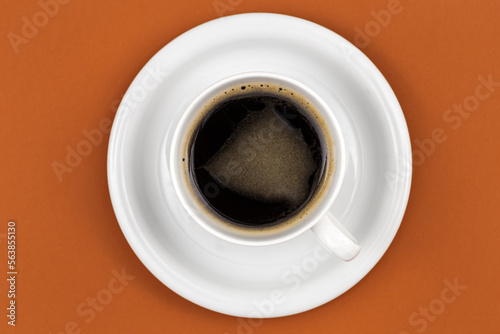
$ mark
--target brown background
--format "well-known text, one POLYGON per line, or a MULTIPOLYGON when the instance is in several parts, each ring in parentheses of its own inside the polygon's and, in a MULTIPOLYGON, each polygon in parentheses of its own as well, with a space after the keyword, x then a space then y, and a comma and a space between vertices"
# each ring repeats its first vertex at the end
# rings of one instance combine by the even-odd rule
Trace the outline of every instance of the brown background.
MULTIPOLYGON (((258 327, 243 330, 238 319, 204 309, 181 298, 160 283, 141 263, 131 250, 121 232, 111 207, 106 178, 107 133, 73 169, 62 174, 60 182, 53 168, 54 161, 64 164, 68 146, 74 150, 85 138, 83 130, 99 129, 102 119, 112 119, 118 102, 141 67, 163 46, 184 31, 219 16, 212 0, 155 1, 66 1, 45 23, 39 2, 24 0, 3 0, 0 4, 0 144, 0 257, 2 272, 6 272, 6 234, 8 220, 17 221, 18 241, 17 333, 158 333, 277 333, 329 332, 350 333, 500 333, 499 175, 500 157, 500 87, 493 87, 490 95, 475 106, 473 97, 481 76, 500 83, 500 1, 430 1, 402 0, 399 7, 384 0, 347 1, 315 0, 219 0, 220 14, 226 15, 247 12, 271 12, 293 15, 319 23, 358 44, 380 69, 394 89, 406 116, 414 148, 415 167, 409 205, 400 230, 388 251, 376 267, 357 285, 341 297, 314 310, 290 317, 264 320, 258 327), (113 280, 113 269, 119 272, 123 269, 134 278, 93 317, 78 314, 77 308, 89 298, 105 295, 110 281, 117 290, 120 285, 113 280), (449 304, 440 303, 442 290, 455 279, 466 288, 449 304), (24 31, 30 37, 15 47, 10 40, 15 35, 23 37, 23 17, 32 23, 34 14, 39 26, 38 32, 24 31), (385 26, 374 24, 373 12, 396 8, 385 26), (466 102, 473 111, 458 117, 447 109, 466 102), (356 28, 372 34, 369 44, 356 38, 356 28), (430 307, 434 312, 424 321, 418 313, 430 307), (418 148, 416 141, 427 143, 427 149, 418 148), (432 131, 440 134, 432 140, 432 131)), ((6 320, 7 282, 2 278, 0 285, 0 333, 14 332, 6 320)))

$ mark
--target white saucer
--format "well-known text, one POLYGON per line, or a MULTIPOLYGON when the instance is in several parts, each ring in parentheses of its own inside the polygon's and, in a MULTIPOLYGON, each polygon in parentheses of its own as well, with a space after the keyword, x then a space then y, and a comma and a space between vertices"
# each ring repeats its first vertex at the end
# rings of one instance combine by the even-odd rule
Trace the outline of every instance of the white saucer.
POLYGON ((356 48, 340 36, 309 21, 283 15, 255 13, 231 16, 215 20, 197 27, 175 39, 156 54, 134 80, 122 101, 113 125, 108 152, 108 179, 113 206, 124 235, 139 258, 152 273, 169 288, 190 301, 217 312, 244 317, 278 317, 306 311, 332 300, 352 287, 372 269, 386 251, 397 231, 407 204, 411 180, 411 149, 408 131, 400 106, 388 83, 374 65, 356 48), (209 85, 227 76, 248 71, 271 71, 299 80, 317 92, 327 103, 334 93, 349 113, 337 115, 345 136, 348 159, 346 178, 339 195, 331 211, 361 243, 362 251, 354 261, 346 263, 325 252, 311 232, 306 232, 293 240, 275 246, 259 247, 238 246, 218 239, 199 227, 183 209, 172 187, 168 167, 164 162, 165 150, 160 143, 168 141, 181 114, 192 100, 209 85))

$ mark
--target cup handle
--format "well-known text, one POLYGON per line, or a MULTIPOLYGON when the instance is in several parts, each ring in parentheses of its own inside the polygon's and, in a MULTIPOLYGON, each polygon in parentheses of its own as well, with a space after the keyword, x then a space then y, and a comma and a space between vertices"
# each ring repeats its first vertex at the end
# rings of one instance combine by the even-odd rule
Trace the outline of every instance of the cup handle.
POLYGON ((328 212, 322 219, 311 228, 314 233, 325 247, 334 253, 340 258, 345 261, 351 261, 359 254, 361 247, 357 240, 347 231, 333 215, 328 212))

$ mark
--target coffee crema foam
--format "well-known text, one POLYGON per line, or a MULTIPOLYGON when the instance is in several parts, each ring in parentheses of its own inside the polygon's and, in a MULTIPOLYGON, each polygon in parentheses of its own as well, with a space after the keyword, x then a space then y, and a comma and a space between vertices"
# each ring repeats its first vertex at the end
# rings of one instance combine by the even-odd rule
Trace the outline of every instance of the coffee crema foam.
POLYGON ((286 202, 293 206, 299 206, 307 197, 310 189, 309 180, 317 169, 312 153, 298 130, 292 126, 276 113, 274 104, 268 99, 262 106, 263 110, 255 110, 246 117, 225 143, 202 168, 205 168, 212 177, 227 188, 243 196, 270 203, 277 202, 286 202), (224 178, 227 174, 226 170, 229 164, 235 164, 241 167, 238 173, 229 178, 224 178))

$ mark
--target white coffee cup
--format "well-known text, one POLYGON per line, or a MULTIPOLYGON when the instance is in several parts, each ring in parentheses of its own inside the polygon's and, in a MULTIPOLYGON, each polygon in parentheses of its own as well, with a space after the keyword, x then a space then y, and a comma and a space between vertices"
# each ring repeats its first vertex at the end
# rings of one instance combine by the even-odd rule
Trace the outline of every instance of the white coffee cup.
POLYGON ((341 129, 334 113, 343 109, 338 101, 328 105, 312 90, 298 81, 278 74, 265 72, 249 72, 231 76, 217 82, 204 90, 188 107, 180 119, 173 136, 169 161, 173 185, 183 207, 202 228, 221 239, 234 243, 249 246, 263 246, 281 243, 296 237, 308 230, 312 230, 322 244, 343 260, 350 261, 359 254, 361 247, 354 237, 349 233, 329 211, 341 187, 346 167, 346 151, 341 129), (226 221, 219 216, 197 195, 187 167, 189 156, 189 143, 196 125, 204 116, 207 104, 226 90, 250 83, 259 82, 282 86, 302 97, 310 103, 321 122, 322 136, 322 147, 326 148, 328 157, 322 179, 309 203, 300 210, 301 214, 267 229, 244 228, 226 221))

